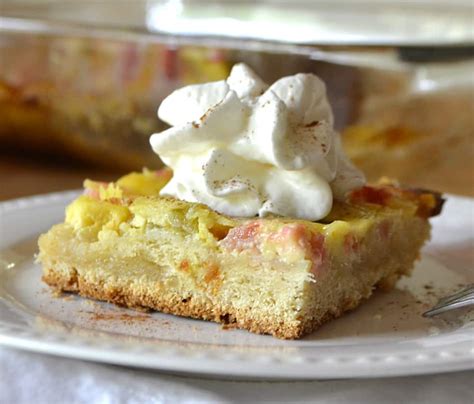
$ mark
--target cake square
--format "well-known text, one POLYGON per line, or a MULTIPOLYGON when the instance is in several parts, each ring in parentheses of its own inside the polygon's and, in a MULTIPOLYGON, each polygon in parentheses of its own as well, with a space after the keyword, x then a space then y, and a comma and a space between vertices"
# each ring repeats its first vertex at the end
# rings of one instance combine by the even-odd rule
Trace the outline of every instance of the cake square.
POLYGON ((429 217, 440 212, 442 201, 438 194, 425 191, 405 190, 388 183, 364 187, 352 192, 347 202, 335 202, 329 216, 317 222, 275 216, 263 218, 238 218, 222 215, 203 205, 155 195, 168 181, 172 174, 168 169, 157 172, 132 173, 111 184, 86 181, 85 192, 67 207, 65 222, 55 226, 39 239, 39 259, 43 266, 43 280, 54 288, 129 307, 150 309, 172 314, 213 321, 285 339, 299 338, 315 330, 326 321, 356 307, 377 288, 390 289, 401 276, 409 274, 423 244, 429 237, 430 230, 429 217))

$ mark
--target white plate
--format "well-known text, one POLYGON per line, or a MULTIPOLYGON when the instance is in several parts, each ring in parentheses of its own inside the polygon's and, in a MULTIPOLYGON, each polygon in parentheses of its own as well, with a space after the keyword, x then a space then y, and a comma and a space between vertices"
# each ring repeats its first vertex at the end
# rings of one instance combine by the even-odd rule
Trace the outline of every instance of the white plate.
POLYGON ((401 281, 391 293, 378 293, 356 310, 324 326, 317 332, 299 341, 284 341, 239 330, 224 330, 217 324, 156 313, 141 313, 73 296, 55 296, 41 281, 41 268, 34 260, 38 235, 63 218, 64 207, 77 193, 69 192, 8 201, 0 205, 0 343, 7 346, 64 356, 167 371, 224 377, 306 379, 373 377, 431 373, 474 368, 474 342, 473 309, 460 311, 447 318, 430 320, 419 315, 442 295, 451 292, 463 284, 474 281, 472 267, 474 260, 474 200, 450 196, 441 216, 433 220, 433 239, 425 249, 412 277, 401 281))

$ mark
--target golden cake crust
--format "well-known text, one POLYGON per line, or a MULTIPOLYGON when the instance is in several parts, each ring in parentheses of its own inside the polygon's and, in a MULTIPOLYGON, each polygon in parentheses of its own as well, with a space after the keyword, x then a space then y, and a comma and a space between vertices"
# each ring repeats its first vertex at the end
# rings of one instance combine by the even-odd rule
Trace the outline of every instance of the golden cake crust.
MULTIPOLYGON (((304 319, 296 324, 288 324, 281 322, 274 318, 264 317, 257 318, 251 308, 231 312, 215 304, 209 305, 202 302, 197 303, 192 299, 186 300, 177 295, 172 299, 162 299, 160 294, 134 293, 126 288, 105 289, 100 285, 77 275, 77 271, 71 267, 69 277, 60 272, 56 272, 53 268, 49 268, 42 277, 43 281, 60 292, 68 292, 77 293, 81 296, 107 302, 134 309, 143 310, 154 310, 164 313, 216 322, 222 324, 224 329, 231 328, 244 329, 257 334, 269 334, 281 339, 298 339, 318 329, 322 324, 339 317, 346 312, 358 307, 364 297, 362 296, 346 299, 336 311, 326 312, 321 318, 304 319)), ((403 274, 395 272, 390 278, 382 279, 377 286, 386 291, 392 289, 396 282, 403 274)))

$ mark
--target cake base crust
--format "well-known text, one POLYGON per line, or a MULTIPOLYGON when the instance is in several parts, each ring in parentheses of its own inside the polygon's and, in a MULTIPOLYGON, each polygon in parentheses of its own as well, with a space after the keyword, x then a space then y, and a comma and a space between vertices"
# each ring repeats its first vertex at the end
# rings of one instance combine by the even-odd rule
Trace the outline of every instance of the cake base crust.
MULTIPOLYGON (((222 324, 226 328, 240 328, 259 334, 270 334, 281 339, 297 339, 314 331, 326 322, 339 317, 346 312, 359 306, 362 301, 370 297, 371 293, 367 296, 357 295, 345 300, 344 304, 318 318, 304 319, 297 324, 290 325, 281 321, 277 318, 265 317, 256 318, 251 309, 245 310, 240 309, 228 310, 217 305, 191 299, 181 299, 177 294, 175 299, 161 298, 159 293, 152 294, 146 293, 137 293, 130 289, 121 287, 104 289, 101 285, 97 285, 80 276, 74 268, 69 268, 70 277, 61 272, 57 272, 53 269, 46 270, 42 278, 45 283, 59 291, 76 293, 84 297, 107 302, 134 309, 145 310, 155 310, 164 313, 211 321, 222 324)), ((378 286, 384 290, 390 290, 403 274, 393 273, 391 277, 380 280, 378 286)))

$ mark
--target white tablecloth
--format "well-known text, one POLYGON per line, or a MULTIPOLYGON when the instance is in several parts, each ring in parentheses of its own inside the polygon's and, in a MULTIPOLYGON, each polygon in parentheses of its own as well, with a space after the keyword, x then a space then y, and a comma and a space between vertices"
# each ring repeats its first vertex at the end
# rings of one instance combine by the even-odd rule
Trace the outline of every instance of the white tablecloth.
POLYGON ((35 404, 76 403, 200 403, 273 402, 277 403, 302 402, 331 403, 429 403, 472 404, 474 400, 474 371, 415 377, 380 379, 296 382, 262 382, 226 381, 167 375, 162 373, 87 362, 19 351, 0 347, 0 403, 7 404, 37 403, 35 404))

